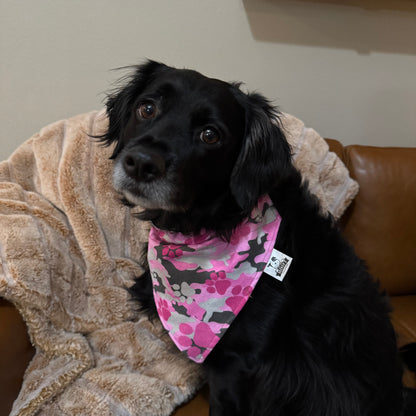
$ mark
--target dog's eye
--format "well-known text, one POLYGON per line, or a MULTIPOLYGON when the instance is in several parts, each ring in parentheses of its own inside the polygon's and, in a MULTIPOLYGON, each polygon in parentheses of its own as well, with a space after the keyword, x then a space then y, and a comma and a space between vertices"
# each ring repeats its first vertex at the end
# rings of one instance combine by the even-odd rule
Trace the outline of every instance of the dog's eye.
POLYGON ((150 119, 155 117, 156 115, 156 106, 154 103, 148 102, 144 102, 146 103, 141 104, 138 109, 137 112, 139 117, 145 119, 150 119))
POLYGON ((200 139, 207 144, 213 144, 217 143, 220 139, 218 132, 215 129, 211 128, 205 128, 200 134, 200 139))

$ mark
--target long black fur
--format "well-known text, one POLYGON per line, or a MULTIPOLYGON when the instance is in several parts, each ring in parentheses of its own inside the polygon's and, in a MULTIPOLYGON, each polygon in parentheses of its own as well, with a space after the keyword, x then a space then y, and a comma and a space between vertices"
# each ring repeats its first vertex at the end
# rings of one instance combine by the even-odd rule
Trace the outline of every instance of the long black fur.
MULTIPOLYGON (((203 228, 214 230, 223 238, 229 238, 233 230, 248 215, 262 195, 268 193, 283 219, 275 247, 294 259, 283 283, 266 275, 262 276, 246 305, 204 363, 210 390, 210 416, 252 415, 271 416, 386 416, 403 414, 402 370, 396 347, 395 335, 390 322, 388 301, 351 247, 344 239, 330 215, 323 215, 317 199, 311 194, 292 163, 290 149, 278 120, 278 113, 261 94, 244 94, 238 86, 207 78, 193 71, 175 69, 151 61, 138 67, 126 85, 108 98, 109 129, 101 139, 108 145, 115 144, 113 157, 119 166, 132 165, 131 157, 149 157, 157 165, 155 180, 152 165, 145 178, 131 174, 129 180, 164 186, 173 178, 168 188, 176 194, 164 197, 163 203, 144 210, 140 217, 164 229, 186 233, 197 233, 203 228), (212 146, 199 141, 199 132, 208 125, 221 131, 221 142, 212 146), (157 115, 150 120, 138 119, 137 108, 150 97, 158 109, 157 115), (162 208, 168 198, 174 208, 162 208)), ((156 313, 148 270, 132 289, 132 294, 149 314, 156 313)), ((134 204, 133 192, 145 199, 149 188, 128 184, 129 195, 119 182, 117 189, 134 204)))

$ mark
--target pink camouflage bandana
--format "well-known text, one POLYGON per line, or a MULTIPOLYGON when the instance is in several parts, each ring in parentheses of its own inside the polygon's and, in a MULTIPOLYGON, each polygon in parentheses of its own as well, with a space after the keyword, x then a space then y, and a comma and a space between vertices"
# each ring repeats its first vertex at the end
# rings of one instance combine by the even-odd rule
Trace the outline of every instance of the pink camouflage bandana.
POLYGON ((153 292, 158 313, 162 323, 179 350, 185 351, 190 359, 198 363, 202 363, 218 342, 247 301, 269 260, 276 240, 281 218, 268 196, 260 198, 258 204, 249 217, 233 233, 230 242, 226 242, 210 232, 204 231, 197 235, 184 235, 180 233, 168 232, 152 227, 149 236, 148 260, 153 283, 153 292))

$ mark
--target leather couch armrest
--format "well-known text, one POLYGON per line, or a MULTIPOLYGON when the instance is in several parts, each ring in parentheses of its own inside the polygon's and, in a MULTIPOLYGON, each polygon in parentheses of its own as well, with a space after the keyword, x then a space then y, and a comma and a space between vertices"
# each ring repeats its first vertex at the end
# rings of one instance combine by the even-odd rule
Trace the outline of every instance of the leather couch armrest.
POLYGON ((18 310, 9 302, 0 297, 0 389, 1 393, 0 408, 0 415, 5 415, 9 414, 14 400, 15 400, 20 390, 24 373, 34 354, 35 350, 30 342, 26 326, 18 310))
POLYGON ((334 139, 326 138, 325 140, 327 143, 329 147, 329 150, 337 154, 337 155, 340 159, 344 161, 344 147, 340 141, 334 139))

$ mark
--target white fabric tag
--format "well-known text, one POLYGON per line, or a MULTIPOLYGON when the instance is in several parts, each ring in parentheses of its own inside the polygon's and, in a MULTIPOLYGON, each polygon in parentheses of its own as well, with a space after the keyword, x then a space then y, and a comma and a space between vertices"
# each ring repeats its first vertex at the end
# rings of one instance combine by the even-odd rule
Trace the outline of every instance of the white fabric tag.
POLYGON ((264 270, 264 272, 273 277, 283 282, 283 280, 289 268, 292 261, 291 257, 275 249, 273 249, 271 257, 269 261, 264 270))

